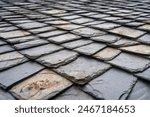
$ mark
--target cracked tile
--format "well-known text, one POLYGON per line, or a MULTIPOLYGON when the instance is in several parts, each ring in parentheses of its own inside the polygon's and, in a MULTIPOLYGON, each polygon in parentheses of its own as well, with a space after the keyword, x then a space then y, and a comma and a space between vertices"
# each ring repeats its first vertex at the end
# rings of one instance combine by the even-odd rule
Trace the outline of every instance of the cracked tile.
POLYGON ((120 50, 108 47, 98 52, 94 55, 93 56, 99 59, 104 60, 111 60, 117 56, 117 55, 121 53, 121 51, 120 50))
POLYGON ((54 44, 46 44, 48 45, 44 45, 32 48, 20 51, 21 53, 28 57, 32 59, 34 59, 43 55, 44 55, 57 51, 62 49, 63 48, 54 44))
POLYGON ((121 68, 130 72, 140 72, 144 70, 150 66, 150 61, 147 59, 143 58, 139 56, 134 55, 125 53, 122 53, 114 59, 108 62, 110 63, 121 68))
POLYGON ((116 28, 112 30, 110 30, 110 32, 121 35, 126 36, 132 38, 137 38, 143 35, 144 33, 145 35, 145 32, 138 30, 126 27, 118 27, 120 28, 116 28))
POLYGON ((110 68, 110 65, 107 64, 93 59, 89 59, 84 57, 79 57, 79 58, 69 64, 68 64, 64 66, 62 66, 56 69, 55 70, 59 73, 65 76, 65 77, 78 84, 84 84, 91 80, 92 79, 106 71, 106 70, 110 68), (89 68, 91 69, 86 69, 89 68))
POLYGON ((72 83, 56 73, 47 69, 45 69, 35 75, 34 75, 30 77, 26 80, 18 84, 11 88, 11 90, 10 90, 13 95, 19 99, 24 99, 35 100, 40 99, 42 100, 51 98, 65 89, 72 85, 72 83))
POLYGON ((76 51, 83 54, 87 55, 91 55, 106 47, 106 45, 99 43, 91 43, 91 44, 79 47, 80 48, 73 49, 76 51))
POLYGON ((118 69, 110 69, 110 70, 106 72, 100 76, 96 78, 90 82, 86 85, 84 86, 83 90, 90 94, 99 99, 110 100, 125 100, 129 94, 137 80, 137 78, 130 74, 125 72, 118 69))
POLYGON ((38 72, 39 71, 43 69, 43 66, 40 65, 32 62, 26 62, 28 63, 24 63, 15 67, 11 68, 0 73, 0 86, 5 89, 10 87, 11 86, 15 83, 21 81, 19 80, 23 80, 31 75, 33 75, 33 74, 38 72))
POLYGON ((60 51, 50 54, 43 56, 37 59, 37 61, 44 65, 48 67, 57 67, 68 63, 72 61, 77 58, 78 54, 76 52, 65 50, 60 50, 60 51))

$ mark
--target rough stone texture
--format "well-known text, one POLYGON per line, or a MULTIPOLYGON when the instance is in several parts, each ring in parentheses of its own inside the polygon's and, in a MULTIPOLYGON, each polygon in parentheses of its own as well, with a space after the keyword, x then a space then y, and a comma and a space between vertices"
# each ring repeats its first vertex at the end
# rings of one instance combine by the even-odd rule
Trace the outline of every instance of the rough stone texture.
POLYGON ((0 31, 0 37, 7 39, 12 38, 18 37, 22 37, 25 36, 30 35, 30 33, 22 30, 17 30, 15 31, 3 32, 1 33, 0 31))
POLYGON ((94 41, 83 39, 79 39, 81 40, 77 40, 69 42, 62 44, 63 47, 64 45, 64 47, 72 49, 82 46, 92 43, 94 41))
POLYGON ((131 72, 140 72, 144 70, 149 66, 150 66, 150 61, 147 59, 140 57, 138 57, 135 55, 124 53, 122 53, 114 59, 108 62, 110 63, 121 68, 131 72))
POLYGON ((82 84, 86 83, 90 80, 101 74, 105 71, 110 68, 110 65, 95 60, 82 57, 80 57, 71 63, 64 66, 62 66, 56 69, 55 70, 59 73, 63 75, 67 78, 78 84, 82 84), (91 69, 88 69, 89 68, 91 69))
POLYGON ((93 37, 90 39, 95 40, 101 42, 112 43, 118 41, 121 37, 113 35, 105 34, 107 35, 96 36, 98 37, 93 37))
POLYGON ((138 39, 138 41, 148 44, 150 44, 150 34, 147 34, 143 36, 138 39))
POLYGON ((93 20, 94 19, 86 18, 80 18, 76 19, 70 21, 77 24, 84 24, 82 23, 92 22, 93 20))
POLYGON ((137 78, 133 76, 132 75, 118 69, 111 69, 105 73, 97 78, 96 78, 90 82, 86 85, 85 86, 83 90, 89 93, 95 97, 99 99, 111 100, 126 99, 135 83, 136 83, 137 78))
POLYGON ((147 82, 143 80, 138 80, 133 89, 131 93, 128 98, 128 100, 150 100, 150 86, 149 82, 147 82))
POLYGON ((24 62, 27 60, 24 56, 19 53, 15 51, 16 52, 4 53, 6 54, 1 54, 0 59, 0 71, 8 68, 16 65, 24 62))
POLYGON ((117 56, 117 55, 121 53, 121 51, 120 50, 108 47, 96 53, 94 56, 95 57, 102 60, 111 60, 117 56))
POLYGON ((120 35, 121 35, 133 38, 138 38, 138 37, 143 35, 145 32, 138 30, 130 28, 124 27, 118 27, 120 28, 116 28, 112 30, 109 31, 120 35))
POLYGON ((74 49, 76 51, 80 53, 86 54, 87 55, 91 55, 106 47, 106 45, 99 43, 92 43, 88 45, 87 45, 74 49))
POLYGON ((79 39, 80 37, 76 35, 70 34, 66 34, 62 35, 49 38, 47 39, 50 41, 58 43, 61 43, 73 40, 79 39))
POLYGON ((0 89, 0 100, 14 100, 14 97, 10 94, 7 92, 6 92, 2 89, 0 89))
POLYGON ((94 98, 86 93, 80 90, 78 87, 74 86, 70 88, 66 90, 66 91, 54 98, 54 100, 94 100, 94 98))
POLYGON ((46 69, 44 70, 43 70, 37 74, 31 77, 15 86, 10 90, 13 95, 19 99, 28 99, 32 100, 39 99, 48 99, 54 96, 59 93, 63 90, 72 85, 72 83, 59 75, 52 71, 46 69))
POLYGON ((145 55, 150 55, 150 46, 146 45, 133 45, 135 46, 131 46, 119 48, 122 50, 131 52, 145 55))
POLYGON ((17 49, 23 49, 32 47, 40 45, 47 44, 48 42, 48 41, 40 39, 35 39, 37 40, 32 40, 27 42, 16 44, 13 46, 17 49))
POLYGON ((55 27, 69 31, 83 27, 84 26, 73 24, 67 24, 65 25, 56 25, 55 27))
POLYGON ((150 68, 149 68, 144 71, 140 73, 138 73, 135 75, 143 79, 150 81, 150 68))
POLYGON ((0 84, 4 89, 8 88, 15 83, 28 77, 31 75, 34 75, 32 74, 36 73, 42 69, 44 68, 42 66, 32 62, 28 62, 23 64, 22 64, 15 67, 9 69, 0 73, 0 84))
POLYGON ((98 30, 90 28, 79 28, 81 29, 76 29, 72 31, 74 33, 78 35, 80 35, 86 37, 91 37, 105 34, 105 32, 98 30))
POLYGON ((62 50, 51 54, 49 54, 45 56, 43 56, 36 60, 39 62, 43 64, 48 67, 57 67, 63 65, 72 61, 76 58, 77 58, 77 55, 79 55, 75 52, 70 51, 66 50, 62 50))
POLYGON ((58 14, 65 13, 67 11, 56 9, 51 10, 41 11, 40 10, 41 13, 48 14, 48 15, 51 14, 51 15, 54 14, 58 14))
POLYGON ((92 27, 100 29, 102 29, 106 30, 115 28, 120 26, 120 25, 113 23, 104 23, 100 24, 94 25, 92 27))
POLYGON ((146 30, 146 31, 150 31, 150 25, 148 24, 142 26, 140 26, 139 29, 146 30))

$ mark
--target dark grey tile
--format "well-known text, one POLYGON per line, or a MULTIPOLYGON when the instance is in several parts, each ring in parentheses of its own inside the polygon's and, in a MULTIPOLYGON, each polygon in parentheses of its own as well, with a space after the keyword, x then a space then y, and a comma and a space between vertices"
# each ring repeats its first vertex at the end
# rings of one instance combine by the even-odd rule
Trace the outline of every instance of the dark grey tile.
POLYGON ((126 99, 135 83, 136 83, 137 78, 132 75, 118 69, 110 69, 110 70, 98 77, 93 80, 86 85, 84 86, 83 90, 99 99, 111 100, 115 100, 126 99))

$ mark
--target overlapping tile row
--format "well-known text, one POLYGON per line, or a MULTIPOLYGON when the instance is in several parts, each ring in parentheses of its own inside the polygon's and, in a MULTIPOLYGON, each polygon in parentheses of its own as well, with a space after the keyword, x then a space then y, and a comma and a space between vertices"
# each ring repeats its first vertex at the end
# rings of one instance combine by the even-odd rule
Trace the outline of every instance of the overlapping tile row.
POLYGON ((63 100, 72 99, 76 100, 85 99, 91 100, 98 99, 110 100, 131 99, 150 99, 150 94, 149 90, 150 86, 150 9, 150 2, 147 0, 126 0, 122 1, 114 0, 96 0, 92 1, 88 0, 69 0, 71 1, 61 0, 57 1, 51 0, 37 0, 39 1, 30 0, 23 2, 11 2, 0 0, 0 99, 48 99, 63 100))

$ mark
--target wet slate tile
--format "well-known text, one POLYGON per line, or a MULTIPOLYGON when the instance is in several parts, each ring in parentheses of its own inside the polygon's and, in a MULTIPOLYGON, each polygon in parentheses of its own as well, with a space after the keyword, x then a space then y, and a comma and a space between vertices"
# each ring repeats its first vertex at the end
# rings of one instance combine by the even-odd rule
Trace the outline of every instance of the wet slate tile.
POLYGON ((115 28, 121 26, 119 24, 111 23, 104 23, 100 24, 92 25, 92 27, 100 29, 102 29, 106 30, 115 28))
POLYGON ((9 39, 7 41, 13 44, 21 43, 34 40, 39 39, 37 37, 33 36, 29 36, 31 35, 23 37, 9 39))
POLYGON ((133 38, 138 38, 138 37, 143 35, 144 33, 145 35, 145 32, 138 30, 126 27, 118 27, 120 28, 116 28, 112 30, 110 30, 110 32, 121 35, 133 38))
POLYGON ((59 35, 67 33, 65 32, 67 31, 55 30, 54 31, 46 32, 38 34, 37 35, 42 38, 46 38, 59 35))
POLYGON ((74 49, 74 50, 80 53, 88 55, 91 55, 106 47, 106 45, 105 44, 97 43, 92 43, 87 45, 74 49))
POLYGON ((138 41, 142 42, 143 43, 150 44, 150 34, 145 34, 145 35, 139 38, 138 41))
POLYGON ((0 89, 0 100, 14 100, 15 99, 11 94, 7 92, 2 89, 0 89))
POLYGON ((16 44, 13 46, 17 49, 24 49, 36 46, 45 44, 50 43, 48 41, 40 39, 35 39, 37 40, 34 40, 22 43, 16 44))
POLYGON ((121 68, 130 72, 140 72, 144 70, 149 66, 150 66, 150 61, 147 59, 143 58, 139 56, 134 55, 132 54, 122 53, 114 59, 108 62, 110 63, 121 68))
POLYGON ((15 31, 3 32, 1 33, 0 31, 0 37, 7 39, 12 38, 18 37, 22 37, 25 36, 30 35, 30 33, 22 30, 17 30, 15 31))
POLYGON ((84 26, 73 24, 68 24, 64 25, 56 25, 55 27, 65 30, 69 31, 83 27, 84 26))
POLYGON ((150 81, 150 68, 146 69, 145 71, 135 74, 137 76, 143 79, 150 81))
POLYGON ((73 40, 76 40, 80 38, 81 37, 70 33, 67 34, 61 35, 49 38, 47 39, 50 41, 57 43, 61 43, 73 40))
POLYGON ((46 24, 37 22, 33 22, 29 23, 23 23, 16 26, 23 28, 24 29, 32 29, 46 26, 46 24))
POLYGON ((140 45, 129 46, 120 48, 122 50, 129 52, 138 53, 136 54, 150 55, 150 46, 146 45, 144 45, 140 44, 140 45))
POLYGON ((90 37, 97 36, 105 34, 105 32, 91 28, 86 27, 84 28, 76 29, 72 31, 74 33, 78 35, 80 35, 86 37, 90 37))
POLYGON ((60 51, 50 54, 46 55, 41 57, 36 60, 37 61, 44 65, 48 67, 57 67, 68 63, 72 61, 77 58, 78 54, 76 52, 65 50, 60 50, 60 51))
POLYGON ((44 45, 32 48, 20 51, 20 52, 31 59, 36 59, 36 58, 41 56, 44 55, 51 53, 52 53, 61 49, 63 48, 54 44, 47 44, 45 45, 44 45))
POLYGON ((4 89, 8 88, 14 84, 15 83, 21 80, 23 80, 31 75, 32 75, 43 69, 43 66, 40 65, 32 62, 26 62, 28 63, 24 63, 15 67, 9 69, 2 72, 1 71, 0 78, 0 86, 4 88, 4 89))
POLYGON ((110 65, 96 60, 83 57, 79 57, 79 58, 69 64, 68 64, 64 66, 58 67, 60 68, 55 69, 56 71, 72 81, 78 84, 84 84, 91 80, 92 79, 106 71, 106 70, 110 68, 110 65), (86 69, 89 68, 91 69, 86 69))
POLYGON ((117 55, 121 53, 121 51, 117 49, 108 47, 98 52, 94 55, 93 56, 99 59, 104 60, 111 60, 117 56, 117 55))
POLYGON ((104 35, 93 37, 90 39, 95 40, 101 42, 112 43, 118 41, 120 38, 121 40, 121 37, 113 35, 107 34, 105 35, 104 35))
POLYGON ((146 81, 142 80, 139 79, 135 85, 133 89, 128 98, 128 100, 150 100, 150 83, 146 81))
POLYGON ((149 24, 145 24, 145 25, 139 27, 139 29, 146 30, 146 31, 150 31, 150 25, 149 24))
POLYGON ((94 41, 83 39, 79 39, 81 40, 77 40, 69 42, 62 44, 63 47, 64 45, 64 47, 72 49, 82 46, 92 43, 94 41))
POLYGON ((94 98, 86 93, 82 91, 77 87, 76 86, 72 86, 72 87, 66 90, 66 91, 54 98, 54 100, 94 100, 94 98))
POLYGON ((135 45, 140 43, 139 42, 130 40, 125 38, 123 38, 115 42, 110 44, 111 45, 117 47, 122 47, 135 45))
POLYGON ((11 46, 7 45, 2 45, 4 46, 0 46, 0 54, 13 51, 14 50, 11 46))
POLYGON ((13 95, 19 99, 24 99, 33 100, 42 99, 40 100, 48 99, 54 96, 62 91, 72 85, 72 83, 63 77, 54 72, 47 69, 45 69, 35 75, 34 75, 30 77, 26 80, 18 84, 11 88, 11 90, 10 90, 13 95))
POLYGON ((26 61, 27 61, 27 58, 26 58, 22 55, 19 53, 15 51, 13 52, 2 54, 0 56, 0 71, 11 67, 17 65, 26 61))
POLYGON ((100 76, 96 78, 90 82, 86 85, 84 86, 83 90, 88 93, 99 99, 110 100, 122 100, 126 99, 135 83, 136 83, 137 79, 137 78, 132 75, 118 69, 113 69, 115 68, 111 69, 100 76))

